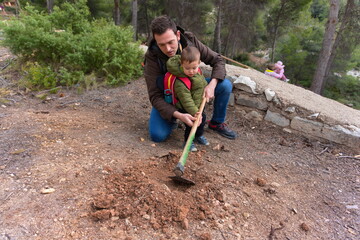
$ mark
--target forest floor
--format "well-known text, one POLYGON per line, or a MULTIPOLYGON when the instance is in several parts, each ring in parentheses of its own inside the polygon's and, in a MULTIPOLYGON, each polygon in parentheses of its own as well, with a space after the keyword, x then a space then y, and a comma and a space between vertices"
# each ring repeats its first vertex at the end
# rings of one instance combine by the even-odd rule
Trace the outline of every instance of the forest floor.
MULTIPOLYGON (((176 129, 168 140, 162 143, 154 143, 149 140, 147 125, 150 109, 145 83, 143 77, 120 88, 100 88, 79 94, 74 91, 63 89, 42 99, 35 96, 39 93, 22 91, 12 83, 18 78, 5 68, 0 74, 0 240, 59 239, 124 239, 128 240, 197 239, 201 240, 264 239, 334 239, 360 239, 360 194, 360 163, 358 159, 347 157, 358 154, 343 146, 330 143, 321 142, 285 132, 281 129, 265 122, 250 122, 240 117, 233 107, 229 107, 227 122, 240 136, 235 140, 228 140, 206 128, 205 135, 212 145, 200 148, 199 152, 189 154, 184 176, 197 182, 194 186, 177 185, 168 178, 181 155, 183 139, 183 128, 176 129)), ((10 57, 1 49, 0 69, 4 68, 10 57)), ((206 111, 210 117, 212 106, 206 105, 206 111)))

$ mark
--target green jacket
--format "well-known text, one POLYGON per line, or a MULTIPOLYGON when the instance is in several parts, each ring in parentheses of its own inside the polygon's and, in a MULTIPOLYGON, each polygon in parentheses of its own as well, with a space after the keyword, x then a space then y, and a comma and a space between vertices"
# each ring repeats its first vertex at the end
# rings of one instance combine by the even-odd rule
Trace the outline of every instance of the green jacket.
MULTIPOLYGON (((189 78, 191 82, 191 89, 189 90, 186 86, 180 79, 176 79, 174 85, 174 91, 178 100, 175 106, 179 109, 181 109, 193 116, 198 112, 201 104, 204 92, 204 88, 207 86, 207 82, 202 74, 197 73, 194 77, 189 78)), ((180 64, 180 55, 176 55, 170 58, 167 62, 167 70, 174 75, 178 77, 188 77, 184 73, 182 68, 180 64)))

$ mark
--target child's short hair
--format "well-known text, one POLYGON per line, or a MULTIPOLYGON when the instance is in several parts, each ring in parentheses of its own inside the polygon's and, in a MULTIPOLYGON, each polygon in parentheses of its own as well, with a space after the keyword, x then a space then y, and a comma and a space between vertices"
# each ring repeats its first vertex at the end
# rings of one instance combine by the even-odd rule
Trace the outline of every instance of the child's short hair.
POLYGON ((192 46, 188 46, 182 50, 181 57, 181 63, 185 62, 189 62, 200 61, 200 53, 198 49, 197 48, 192 46))
POLYGON ((275 70, 275 64, 273 63, 271 63, 267 65, 267 68, 271 70, 275 70))

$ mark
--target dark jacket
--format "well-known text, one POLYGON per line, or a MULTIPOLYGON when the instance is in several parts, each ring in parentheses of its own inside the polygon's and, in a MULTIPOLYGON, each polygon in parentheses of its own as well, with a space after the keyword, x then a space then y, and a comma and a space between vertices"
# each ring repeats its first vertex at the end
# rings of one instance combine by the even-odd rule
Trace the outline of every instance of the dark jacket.
MULTIPOLYGON (((174 112, 177 111, 176 107, 173 105, 165 102, 164 97, 163 90, 157 86, 156 81, 158 77, 164 75, 167 71, 166 66, 166 62, 169 58, 164 54, 163 54, 157 45, 154 39, 150 41, 148 49, 145 55, 145 70, 144 74, 148 90, 149 98, 152 105, 154 107, 158 110, 163 118, 171 121, 174 112)), ((225 63, 220 55, 209 48, 203 44, 190 32, 186 32, 178 26, 178 29, 181 34, 180 43, 184 49, 187 46, 194 46, 198 48, 200 52, 201 56, 201 61, 213 68, 211 78, 216 78, 220 80, 224 79, 226 74, 225 63)), ((179 49, 177 54, 180 54, 179 49)))
POLYGON ((181 78, 186 77, 190 79, 191 83, 191 87, 189 90, 187 87, 180 79, 176 79, 174 85, 174 89, 175 95, 178 100, 175 106, 180 109, 194 116, 199 110, 201 104, 205 86, 207 85, 207 82, 202 74, 198 73, 190 78, 185 75, 181 67, 180 54, 170 58, 167 62, 167 67, 168 71, 177 77, 181 78))

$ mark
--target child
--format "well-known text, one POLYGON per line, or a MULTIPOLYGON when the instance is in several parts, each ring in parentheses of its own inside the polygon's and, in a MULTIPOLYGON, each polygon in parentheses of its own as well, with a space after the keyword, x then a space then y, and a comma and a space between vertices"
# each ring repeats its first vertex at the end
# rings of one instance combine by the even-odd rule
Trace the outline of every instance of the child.
MULTIPOLYGON (((200 59, 200 52, 196 47, 188 46, 182 50, 181 56, 176 55, 167 61, 167 68, 169 72, 177 77, 174 83, 174 91, 178 102, 174 105, 183 113, 188 113, 195 117, 197 117, 204 93, 204 89, 207 85, 207 82, 204 77, 199 71, 200 59), (185 78, 183 77, 189 78, 191 82, 191 87, 190 90, 180 78, 185 78)), ((195 141, 200 144, 205 145, 209 145, 209 143, 203 135, 206 121, 206 117, 205 113, 202 113, 202 118, 201 123, 197 129, 195 136, 195 141)), ((192 127, 186 125, 184 137, 185 137, 185 143, 189 136, 192 127)), ((194 152, 198 150, 193 142, 190 148, 190 151, 194 152)))
POLYGON ((275 64, 271 63, 267 65, 267 68, 264 73, 267 75, 274 77, 283 81, 287 82, 290 80, 286 78, 284 74, 284 66, 281 61, 279 61, 275 64))
POLYGON ((282 74, 281 80, 285 81, 286 82, 287 82, 291 79, 286 78, 286 77, 284 73, 285 64, 284 66, 282 62, 283 61, 277 61, 275 64, 275 72, 279 74, 282 74))

